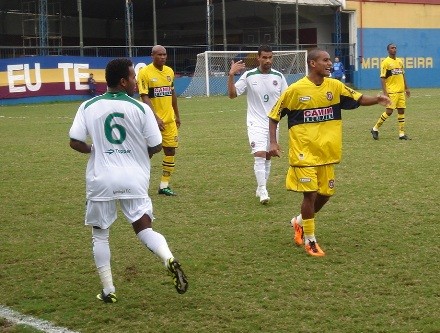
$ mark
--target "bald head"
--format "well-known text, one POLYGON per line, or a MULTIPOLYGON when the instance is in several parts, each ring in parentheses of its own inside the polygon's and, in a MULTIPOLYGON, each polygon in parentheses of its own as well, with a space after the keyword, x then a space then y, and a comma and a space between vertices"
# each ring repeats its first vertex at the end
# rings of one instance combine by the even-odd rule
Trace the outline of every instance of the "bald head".
POLYGON ((167 58, 167 53, 165 47, 164 47, 160 45, 155 45, 152 49, 152 54, 151 54, 153 61, 153 65, 161 71, 166 62, 167 58))
POLYGON ((164 47, 160 45, 155 45, 152 49, 152 53, 150 53, 154 56, 157 53, 166 53, 166 51, 165 47, 164 47))

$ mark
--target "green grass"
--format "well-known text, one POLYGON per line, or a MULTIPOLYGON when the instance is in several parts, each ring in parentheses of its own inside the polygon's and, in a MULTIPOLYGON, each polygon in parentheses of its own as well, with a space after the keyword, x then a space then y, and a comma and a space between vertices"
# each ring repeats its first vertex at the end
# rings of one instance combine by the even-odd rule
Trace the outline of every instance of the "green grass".
POLYGON ((16 325, 5 320, 1 318, 0 319, 0 332, 5 333, 41 333, 42 331, 29 326, 20 324, 16 325))
POLYGON ((343 162, 336 169, 337 193, 317 216, 317 237, 327 256, 322 258, 308 257, 302 248, 294 247, 288 222, 299 211, 302 195, 285 191, 284 183, 287 166, 286 121, 281 123, 282 158, 274 160, 268 188, 272 201, 268 206, 261 206, 255 196, 253 161, 248 148, 245 124, 245 98, 230 100, 224 97, 179 99, 182 123, 175 173, 171 185, 178 193, 177 197, 159 197, 156 193, 160 175, 161 156, 154 156, 150 191, 155 211, 155 229, 165 235, 175 256, 179 258, 189 278, 190 288, 184 296, 177 294, 160 261, 142 246, 121 213, 111 230, 112 268, 119 301, 113 305, 99 303, 95 298, 101 287, 91 252, 91 230, 83 225, 86 156, 71 150, 68 145, 68 134, 78 103, 0 107, 0 136, 2 144, 0 201, 0 266, 1 304, 23 313, 81 332, 390 332, 440 332, 439 291, 439 189, 439 117, 440 93, 434 89, 412 90, 407 111, 407 134, 414 139, 405 143, 397 139, 396 113, 381 128, 379 141, 372 140, 369 130, 383 111, 379 105, 343 112, 344 124, 343 162))

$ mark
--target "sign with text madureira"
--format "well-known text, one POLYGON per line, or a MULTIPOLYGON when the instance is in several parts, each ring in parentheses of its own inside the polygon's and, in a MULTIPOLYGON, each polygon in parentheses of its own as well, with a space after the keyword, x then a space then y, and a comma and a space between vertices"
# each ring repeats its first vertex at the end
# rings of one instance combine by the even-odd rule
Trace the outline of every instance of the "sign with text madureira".
MULTIPOLYGON (((32 97, 76 95, 87 95, 89 88, 88 82, 89 74, 92 73, 97 85, 97 93, 103 93, 106 89, 105 76, 105 68, 108 62, 114 58, 106 57, 77 57, 55 56, 49 56, 45 57, 27 57, 8 59, 0 59, 0 99, 12 99, 32 97)), ((136 73, 144 66, 151 62, 151 57, 139 58, 141 57, 131 58, 135 66, 136 73)))
MULTIPOLYGON (((440 80, 440 59, 438 51, 440 43, 440 29, 436 28, 424 28, 420 27, 419 20, 414 20, 412 26, 398 28, 392 27, 382 27, 358 28, 358 32, 357 36, 359 43, 357 47, 358 54, 356 58, 355 67, 353 74, 353 83, 356 88, 361 89, 381 89, 380 72, 381 63, 388 55, 387 46, 391 43, 397 45, 397 57, 403 60, 406 81, 410 89, 417 88, 438 88, 440 80)), ((378 17, 382 17, 382 13, 378 13, 378 17)))
MULTIPOLYGON (((426 69, 434 67, 434 61, 432 57, 397 57, 402 59, 404 63, 404 69, 414 69, 421 68, 426 69)), ((370 58, 363 58, 361 64, 363 69, 380 69, 380 64, 385 58, 372 57, 370 58)))

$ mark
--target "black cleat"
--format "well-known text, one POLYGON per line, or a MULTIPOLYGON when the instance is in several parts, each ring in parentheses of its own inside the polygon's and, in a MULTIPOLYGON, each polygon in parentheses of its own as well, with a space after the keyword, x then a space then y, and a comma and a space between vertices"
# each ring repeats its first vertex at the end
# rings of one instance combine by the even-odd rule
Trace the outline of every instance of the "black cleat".
POLYGON ((374 130, 375 129, 371 129, 371 131, 370 131, 374 140, 378 140, 379 138, 379 132, 374 130))
POLYGON ((399 136, 399 140, 412 140, 406 135, 402 135, 404 136, 399 136))
POLYGON ((169 271, 169 274, 172 276, 174 285, 176 289, 179 294, 182 294, 186 292, 188 287, 188 282, 179 262, 174 258, 170 258, 167 263, 167 267, 169 271))
POLYGON ((115 293, 110 293, 106 295, 105 295, 103 290, 102 289, 101 293, 96 296, 97 298, 105 303, 113 303, 117 302, 117 298, 115 293))

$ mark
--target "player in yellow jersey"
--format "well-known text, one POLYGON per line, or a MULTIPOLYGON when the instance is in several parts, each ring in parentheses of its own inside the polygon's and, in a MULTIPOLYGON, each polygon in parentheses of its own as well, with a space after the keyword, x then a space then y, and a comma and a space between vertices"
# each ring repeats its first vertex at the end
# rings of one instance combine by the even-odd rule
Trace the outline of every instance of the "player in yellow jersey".
POLYGON ((351 89, 338 80, 329 79, 332 64, 329 54, 325 51, 318 49, 313 49, 308 53, 307 60, 309 74, 290 86, 281 96, 269 115, 270 155, 279 157, 281 149, 277 141, 276 128, 282 117, 287 116, 289 137, 289 167, 286 180, 286 189, 303 193, 303 200, 301 206, 301 213, 293 218, 291 223, 294 228, 294 240, 297 245, 305 244, 305 251, 312 256, 325 256, 324 252, 318 245, 315 235, 315 216, 334 193, 335 187, 334 164, 340 163, 342 148, 342 131, 341 110, 379 104, 386 106, 390 103, 390 98, 382 94, 375 97, 364 95, 351 89))
POLYGON ((165 65, 167 58, 167 53, 165 48, 161 45, 157 45, 152 48, 152 54, 153 62, 140 70, 138 74, 138 88, 142 101, 150 106, 154 113, 163 139, 162 144, 164 153, 164 157, 162 163, 162 175, 158 193, 168 196, 173 196, 177 194, 169 187, 170 177, 174 170, 175 166, 175 155, 178 144, 178 129, 181 123, 174 86, 174 71, 169 66, 165 65))
POLYGON ((387 118, 392 115, 394 109, 397 109, 398 114, 399 136, 399 140, 411 140, 405 133, 405 119, 406 97, 410 97, 410 91, 406 81, 404 67, 402 59, 396 57, 397 52, 397 48, 395 44, 387 44, 388 57, 382 61, 380 75, 381 83, 384 94, 390 97, 391 103, 382 114, 375 125, 371 130, 371 134, 375 140, 379 140, 379 129, 387 118))

